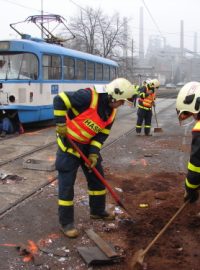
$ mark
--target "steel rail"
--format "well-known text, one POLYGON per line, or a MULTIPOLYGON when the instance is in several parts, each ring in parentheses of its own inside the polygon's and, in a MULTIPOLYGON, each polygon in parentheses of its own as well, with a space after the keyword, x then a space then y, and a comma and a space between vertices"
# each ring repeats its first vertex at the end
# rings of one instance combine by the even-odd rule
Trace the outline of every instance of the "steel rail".
MULTIPOLYGON (((2 218, 8 213, 25 201, 41 192, 43 188, 50 186, 51 184, 57 180, 57 176, 51 178, 51 180, 47 180, 45 184, 44 182, 41 186, 37 187, 27 194, 23 196, 12 204, 11 204, 3 209, 0 214, 0 219, 2 218)), ((34 150, 28 151, 26 153, 19 155, 0 164, 0 166, 2 166, 10 162, 15 161, 33 153, 39 151, 43 150, 51 145, 53 145, 57 143, 55 142, 51 142, 43 146, 36 147, 34 150)), ((118 138, 113 140, 109 143, 102 147, 102 151, 105 150, 111 146, 116 143, 122 138, 125 136, 127 136, 135 132, 135 128, 133 128, 131 129, 118 137, 118 138)), ((159 111, 159 113, 162 113, 168 109, 170 108, 168 107, 174 106, 173 102, 171 105, 166 107, 159 111)))

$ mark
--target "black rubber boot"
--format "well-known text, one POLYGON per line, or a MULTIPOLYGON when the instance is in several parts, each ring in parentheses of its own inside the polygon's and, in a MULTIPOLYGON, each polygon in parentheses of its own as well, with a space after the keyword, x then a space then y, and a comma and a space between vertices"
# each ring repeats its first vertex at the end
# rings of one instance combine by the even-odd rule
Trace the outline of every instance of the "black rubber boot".
POLYGON ((110 213, 106 211, 103 212, 98 214, 90 214, 90 218, 92 219, 96 219, 109 220, 113 220, 115 219, 115 215, 114 213, 110 213))

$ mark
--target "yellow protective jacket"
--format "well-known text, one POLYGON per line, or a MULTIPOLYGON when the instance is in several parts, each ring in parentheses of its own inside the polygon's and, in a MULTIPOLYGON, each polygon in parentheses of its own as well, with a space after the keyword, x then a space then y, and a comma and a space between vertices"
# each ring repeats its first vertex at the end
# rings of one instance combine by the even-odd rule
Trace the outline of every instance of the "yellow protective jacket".
POLYGON ((149 88, 145 86, 141 88, 139 94, 138 107, 144 109, 151 110, 152 107, 156 98, 156 96, 155 92, 153 93, 148 89, 149 88))
POLYGON ((94 136, 100 132, 107 126, 112 123, 114 119, 116 114, 116 110, 114 108, 111 114, 105 122, 100 116, 99 116, 97 111, 98 101, 99 94, 93 89, 88 89, 86 90, 91 91, 92 99, 91 97, 91 102, 89 108, 83 112, 77 115, 75 118, 71 119, 66 115, 67 134, 71 139, 76 141, 80 143, 86 144, 90 143, 90 142, 94 136))
MULTIPOLYGON (((87 111, 91 106, 96 107, 96 111, 99 117, 104 121, 106 125, 103 129, 102 127, 98 128, 94 123, 87 121, 86 124, 89 124, 91 129, 97 129, 98 133, 94 132, 90 133, 89 137, 91 136, 90 140, 87 141, 89 146, 89 153, 98 153, 107 137, 109 136, 110 132, 114 119, 113 114, 115 111, 109 105, 108 94, 97 94, 94 89, 80 89, 76 91, 62 92, 55 96, 53 100, 55 124, 66 124, 66 114, 71 122, 76 123, 75 118, 87 111), (107 120, 110 118, 112 122, 107 120), (91 94, 95 92, 95 95, 91 94)), ((73 150, 72 148, 70 149, 68 144, 66 138, 62 137, 57 134, 57 142, 60 149, 64 152, 69 152, 78 156, 73 150)), ((74 131, 70 123, 71 128, 70 129, 74 131)))

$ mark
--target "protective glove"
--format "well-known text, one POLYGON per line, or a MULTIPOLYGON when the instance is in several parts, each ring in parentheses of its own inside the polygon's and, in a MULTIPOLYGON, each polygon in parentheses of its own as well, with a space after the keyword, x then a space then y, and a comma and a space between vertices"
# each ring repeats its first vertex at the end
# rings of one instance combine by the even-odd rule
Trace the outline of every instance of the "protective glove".
POLYGON ((59 135, 63 137, 66 136, 67 132, 67 127, 65 123, 61 124, 56 124, 56 133, 60 134, 59 135))
POLYGON ((184 201, 190 200, 188 201, 191 203, 193 203, 198 200, 199 196, 199 194, 198 190, 194 189, 192 189, 186 188, 184 196, 184 201))
POLYGON ((91 165, 89 166, 88 164, 84 164, 89 168, 92 168, 96 166, 98 158, 98 154, 89 154, 88 159, 90 161, 91 165))

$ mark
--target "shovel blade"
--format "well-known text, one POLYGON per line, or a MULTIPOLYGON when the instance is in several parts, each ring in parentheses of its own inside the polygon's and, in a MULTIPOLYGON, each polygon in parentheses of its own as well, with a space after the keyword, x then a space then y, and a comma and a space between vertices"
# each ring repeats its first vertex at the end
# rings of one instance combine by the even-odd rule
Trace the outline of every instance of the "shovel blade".
POLYGON ((144 257, 145 253, 144 255, 144 251, 145 250, 141 249, 137 251, 134 255, 131 261, 131 270, 134 270, 137 265, 137 264, 142 265, 143 265, 144 257))
POLYGON ((154 128, 154 132, 163 132, 163 129, 161 128, 154 128))

